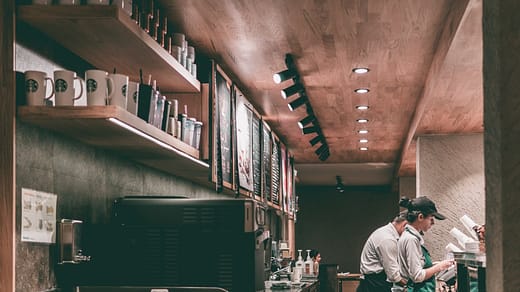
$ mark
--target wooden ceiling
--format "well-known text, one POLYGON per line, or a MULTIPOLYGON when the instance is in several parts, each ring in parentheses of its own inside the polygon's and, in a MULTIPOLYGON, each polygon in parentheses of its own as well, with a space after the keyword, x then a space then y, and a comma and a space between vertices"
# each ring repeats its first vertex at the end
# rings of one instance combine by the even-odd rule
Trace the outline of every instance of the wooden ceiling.
POLYGON ((294 154, 301 185, 334 185, 336 175, 341 175, 345 185, 371 185, 392 184, 397 176, 415 176, 415 140, 419 134, 483 133, 483 120, 481 0, 268 0, 264 1, 242 0, 159 0, 160 4, 177 32, 185 33, 190 43, 197 51, 215 59, 240 87, 243 92, 294 154), (328 143, 331 155, 325 162, 319 160, 309 142, 313 135, 303 135, 296 123, 306 115, 304 107, 291 112, 287 106, 288 100, 281 99, 280 90, 291 85, 292 81, 276 84, 272 80, 273 73, 286 69, 284 58, 287 53, 292 55, 311 104, 328 143), (371 72, 362 75, 352 73, 354 67, 369 67, 371 72), (359 138, 367 138, 369 151, 359 151, 359 138), (367 87, 371 91, 366 94, 356 94, 354 88, 367 87), (369 110, 361 111, 354 109, 359 104, 369 104, 369 110), (361 127, 370 130, 366 136, 356 133, 361 127), (362 126, 355 121, 360 117, 370 121, 362 126))

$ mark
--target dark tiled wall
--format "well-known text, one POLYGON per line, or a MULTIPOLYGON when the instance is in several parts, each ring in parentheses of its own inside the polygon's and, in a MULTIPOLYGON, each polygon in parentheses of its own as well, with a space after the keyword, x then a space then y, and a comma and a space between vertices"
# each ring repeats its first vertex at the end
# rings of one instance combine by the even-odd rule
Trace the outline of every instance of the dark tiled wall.
POLYGON ((299 197, 299 210, 295 229, 296 249, 318 249, 322 257, 322 263, 329 263, 338 264, 341 272, 359 273, 359 264, 361 251, 368 236, 377 228, 390 222, 399 212, 398 201, 398 194, 391 194, 389 187, 347 187, 344 193, 338 193, 334 187, 308 187, 296 189, 299 197))

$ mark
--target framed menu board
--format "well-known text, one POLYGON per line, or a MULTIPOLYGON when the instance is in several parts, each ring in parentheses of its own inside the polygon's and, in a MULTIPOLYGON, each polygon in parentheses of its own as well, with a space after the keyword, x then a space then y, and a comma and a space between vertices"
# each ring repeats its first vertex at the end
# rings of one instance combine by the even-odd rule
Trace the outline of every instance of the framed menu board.
POLYGON ((281 172, 280 161, 280 143, 278 138, 273 133, 272 136, 271 160, 271 202, 276 205, 281 206, 280 195, 281 172))
POLYGON ((294 165, 294 159, 289 154, 288 156, 288 161, 287 182, 287 186, 289 202, 289 214, 295 216, 296 214, 297 202, 297 198, 295 193, 294 180, 295 179, 294 172, 295 172, 294 165))
POLYGON ((234 151, 233 136, 235 122, 234 119, 234 105, 232 101, 231 81, 218 65, 214 64, 212 72, 212 89, 210 93, 213 101, 213 134, 212 179, 217 185, 217 190, 221 190, 222 187, 235 190, 234 159, 234 151))
POLYGON ((253 112, 252 107, 238 88, 234 87, 235 91, 236 110, 236 114, 237 160, 238 186, 242 189, 252 192, 254 186, 253 167, 253 112))
POLYGON ((259 115, 252 115, 252 150, 253 172, 253 193, 256 199, 260 200, 262 197, 262 167, 261 169, 262 161, 262 151, 261 146, 262 142, 261 121, 259 115))
POLYGON ((262 196, 264 200, 271 201, 271 149, 272 145, 271 138, 271 130, 265 122, 262 122, 262 196))
POLYGON ((287 175, 288 170, 287 165, 288 161, 287 156, 288 153, 286 147, 283 143, 280 143, 280 156, 281 162, 280 160, 281 174, 281 184, 280 182, 281 188, 280 192, 281 196, 281 202, 282 210, 286 212, 289 212, 289 195, 287 189, 287 179, 288 173, 287 175))

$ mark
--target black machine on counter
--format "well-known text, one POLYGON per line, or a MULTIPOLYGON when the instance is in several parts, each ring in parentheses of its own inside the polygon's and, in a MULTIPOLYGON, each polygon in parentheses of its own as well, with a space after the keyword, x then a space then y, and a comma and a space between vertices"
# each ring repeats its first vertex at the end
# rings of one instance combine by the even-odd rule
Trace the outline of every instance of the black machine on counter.
POLYGON ((115 201, 113 219, 117 250, 114 255, 115 268, 118 272, 118 281, 124 285, 145 286, 207 286, 219 287, 236 292, 256 291, 263 288, 264 274, 264 246, 262 242, 269 238, 263 230, 265 218, 265 209, 258 203, 248 199, 197 199, 162 197, 125 197, 115 201))

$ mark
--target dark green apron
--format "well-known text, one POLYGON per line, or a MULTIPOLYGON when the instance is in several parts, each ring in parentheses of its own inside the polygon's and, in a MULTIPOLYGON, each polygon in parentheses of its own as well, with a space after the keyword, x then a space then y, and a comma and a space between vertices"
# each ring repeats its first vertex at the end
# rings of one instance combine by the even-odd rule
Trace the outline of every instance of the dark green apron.
MULTIPOLYGON (((411 280, 409 280, 407 285, 408 287, 408 292, 435 292, 435 287, 436 285, 435 280, 435 276, 432 276, 432 277, 419 283, 415 283, 411 280)), ((427 249, 422 245, 421 244, 422 253, 425 259, 425 262, 423 268, 426 269, 434 265, 432 263, 431 257, 427 249)), ((408 227, 406 230, 407 231, 414 236, 418 238, 416 235, 409 231, 408 227)))

